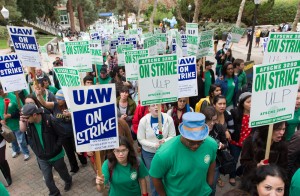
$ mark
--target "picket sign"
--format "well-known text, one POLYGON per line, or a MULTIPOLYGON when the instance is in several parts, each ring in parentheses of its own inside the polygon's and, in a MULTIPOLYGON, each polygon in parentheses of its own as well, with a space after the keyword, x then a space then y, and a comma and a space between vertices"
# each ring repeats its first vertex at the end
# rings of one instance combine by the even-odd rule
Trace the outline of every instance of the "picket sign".
POLYGON ((265 156, 265 160, 268 160, 269 158, 270 151, 272 140, 273 128, 273 124, 270 124, 269 126, 268 133, 267 142, 265 156))

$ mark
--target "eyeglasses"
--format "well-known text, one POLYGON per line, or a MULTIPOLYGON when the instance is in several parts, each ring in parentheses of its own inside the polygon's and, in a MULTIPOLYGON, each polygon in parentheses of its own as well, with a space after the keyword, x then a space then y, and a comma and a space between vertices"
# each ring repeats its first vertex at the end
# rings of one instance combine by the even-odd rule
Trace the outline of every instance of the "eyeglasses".
POLYGON ((199 146, 205 141, 203 140, 199 141, 195 141, 189 140, 185 138, 186 144, 188 147, 199 146))
POLYGON ((122 153, 123 154, 125 154, 129 152, 129 150, 128 149, 116 150, 117 149, 113 150, 114 153, 118 155, 122 153))
POLYGON ((186 100, 178 100, 178 102, 185 103, 186 103, 186 100))
POLYGON ((227 68, 227 70, 233 70, 233 68, 227 68))
POLYGON ((158 105, 159 104, 151 104, 150 107, 154 107, 158 105))

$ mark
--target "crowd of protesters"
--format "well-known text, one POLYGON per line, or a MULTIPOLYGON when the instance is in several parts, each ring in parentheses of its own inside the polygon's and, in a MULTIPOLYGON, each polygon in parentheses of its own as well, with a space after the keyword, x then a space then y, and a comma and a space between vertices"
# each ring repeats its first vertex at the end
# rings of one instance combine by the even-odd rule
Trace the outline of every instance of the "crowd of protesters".
MULTIPOLYGON (((288 194, 295 195, 300 188, 300 151, 298 147, 300 143, 299 119, 300 103, 300 90, 297 96, 294 119, 274 124, 270 156, 269 160, 264 160, 268 126, 249 128, 249 121, 251 114, 251 82, 247 82, 247 77, 244 71, 244 59, 235 59, 231 49, 225 50, 224 46, 215 54, 216 64, 216 70, 212 69, 213 62, 197 59, 198 89, 198 96, 191 98, 179 98, 177 102, 159 105, 155 104, 143 107, 138 100, 138 86, 137 81, 126 81, 126 71, 124 67, 118 65, 118 54, 103 53, 103 65, 94 65, 93 72, 87 73, 83 80, 85 86, 113 83, 116 85, 117 115, 119 123, 119 147, 115 149, 101 152, 102 168, 96 168, 94 152, 76 153, 73 131, 71 113, 66 104, 65 97, 55 73, 50 71, 53 76, 53 84, 47 74, 37 67, 34 74, 26 77, 29 84, 38 83, 32 86, 31 92, 23 91, 5 94, 0 84, 0 108, 1 124, 9 127, 17 138, 12 144, 12 158, 17 157, 22 153, 26 162, 31 156, 27 143, 35 155, 50 195, 60 195, 60 190, 56 187, 52 171, 53 166, 65 183, 64 191, 69 191, 72 186, 72 175, 76 174, 80 168, 76 156, 84 168, 90 162, 94 170, 96 178, 96 186, 98 190, 109 189, 109 195, 148 195, 147 180, 149 178, 151 195, 216 195, 216 186, 223 187, 225 183, 220 174, 229 175, 229 182, 233 189, 223 195, 266 195, 271 194, 281 195, 288 194), (6 98, 11 99, 6 112, 4 102, 6 98), (68 158, 70 171, 65 163, 64 158, 65 152, 68 158), (241 185, 237 187, 236 178, 241 178, 241 185), (102 170, 103 176, 96 175, 97 170, 102 170), (161 113, 161 125, 159 121, 159 113, 161 113), (136 142, 138 147, 134 147, 136 142)), ((9 185, 13 182, 5 153, 6 149, 5 141, 0 134, 0 168, 9 185)), ((58 56, 53 63, 54 67, 63 66, 63 62, 58 56)))

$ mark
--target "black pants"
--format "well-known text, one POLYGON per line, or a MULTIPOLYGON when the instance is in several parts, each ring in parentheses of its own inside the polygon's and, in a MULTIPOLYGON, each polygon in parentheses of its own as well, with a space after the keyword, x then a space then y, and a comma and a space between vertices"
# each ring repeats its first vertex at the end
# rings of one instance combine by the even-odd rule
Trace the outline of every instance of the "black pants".
POLYGON ((87 160, 85 156, 82 154, 83 155, 78 155, 76 152, 75 142, 74 141, 74 137, 69 137, 65 139, 63 143, 63 146, 67 155, 70 164, 71 170, 71 171, 75 171, 79 169, 75 154, 76 153, 82 165, 83 164, 87 164, 87 160))

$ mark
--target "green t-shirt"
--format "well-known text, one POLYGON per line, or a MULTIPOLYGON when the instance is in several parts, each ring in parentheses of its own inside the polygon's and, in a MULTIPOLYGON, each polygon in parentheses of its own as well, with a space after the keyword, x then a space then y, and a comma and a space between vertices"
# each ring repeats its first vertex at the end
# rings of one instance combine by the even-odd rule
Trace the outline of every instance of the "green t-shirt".
POLYGON ((211 189, 207 182, 207 175, 209 167, 216 159, 217 145, 214 139, 208 136, 201 145, 196 151, 192 151, 181 142, 180 139, 181 136, 176 136, 178 137, 173 138, 161 146, 157 151, 151 163, 151 167, 149 173, 151 177, 158 178, 162 178, 165 190, 167 195, 181 195, 179 196, 204 195, 202 196, 210 195, 211 189))
POLYGON ((243 70, 242 72, 238 77, 238 89, 242 89, 240 88, 245 85, 247 82, 247 77, 245 72, 243 70))
POLYGON ((212 82, 211 81, 212 76, 211 75, 210 71, 206 71, 204 76, 205 78, 205 84, 204 82, 205 86, 205 92, 204 90, 205 94, 205 97, 209 95, 209 90, 212 82))
MULTIPOLYGON (((7 98, 10 100, 10 104, 9 102, 7 113, 10 114, 14 113, 18 110, 18 106, 17 99, 14 93, 9 93, 4 97, 0 96, 0 113, 1 119, 4 119, 4 115, 5 109, 4 111, 5 106, 4 99, 7 98)), ((18 131, 19 129, 19 118, 9 118, 7 119, 6 120, 6 125, 13 131, 18 131)), ((20 100, 20 104, 22 107, 22 103, 20 100)))
MULTIPOLYGON (((42 126, 42 121, 38 123, 34 123, 34 125, 37 131, 39 138, 40 141, 43 149, 44 149, 44 142, 42 136, 42 131, 41 124, 42 126)), ((47 161, 52 162, 53 162, 59 159, 64 157, 65 154, 63 148, 62 150, 59 154, 52 158, 47 161)))
POLYGON ((233 105, 233 99, 235 88, 235 84, 233 78, 227 78, 227 88, 228 86, 227 90, 225 98, 226 96, 226 103, 227 107, 233 105))
POLYGON ((298 169, 295 173, 292 178, 291 183, 290 189, 289 196, 298 196, 298 195, 300 192, 300 169, 298 169))
MULTIPOLYGON (((138 179, 147 177, 148 175, 148 171, 143 162, 139 157, 139 172, 136 172, 136 170, 132 170, 130 163, 125 166, 124 166, 118 163, 113 170, 110 185, 109 195, 112 196, 120 196, 118 195, 127 196, 136 196, 141 195, 141 192, 139 183, 138 179)), ((108 184, 110 179, 110 175, 108 165, 108 160, 105 160, 105 161, 102 166, 102 172, 104 176, 105 180, 105 184, 108 184)))
POLYGON ((55 95, 58 90, 56 87, 49 85, 48 90, 54 94, 55 95))
POLYGON ((3 196, 9 196, 9 193, 5 187, 2 183, 1 181, 0 183, 0 195, 3 196))
POLYGON ((299 125, 300 121, 300 109, 299 109, 295 111, 294 114, 294 118, 288 121, 287 122, 288 126, 287 127, 286 136, 286 140, 289 141, 295 132, 296 130, 297 132, 297 126, 299 125))

